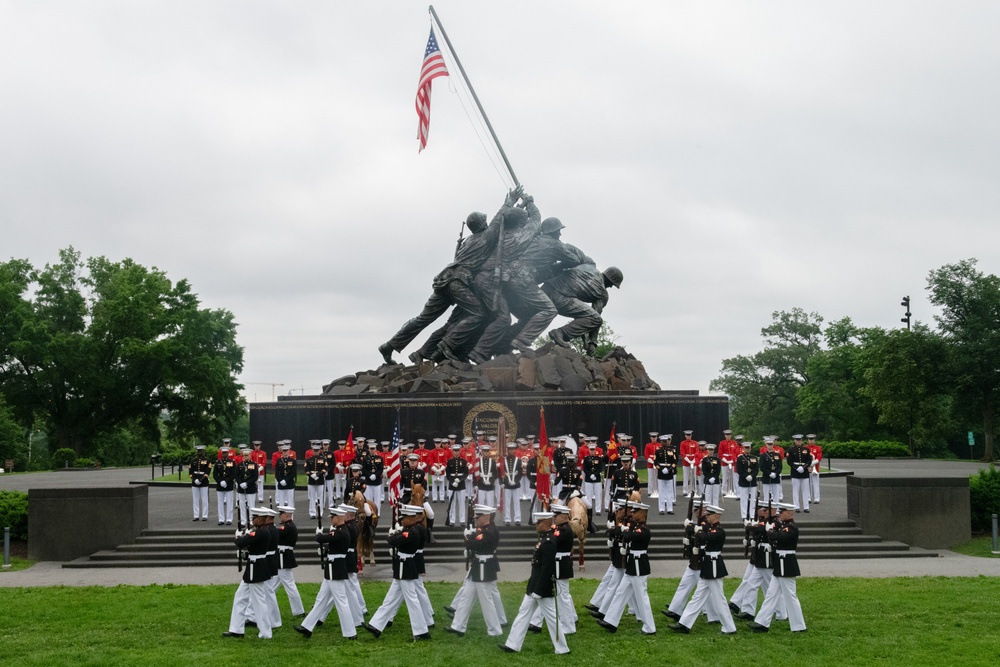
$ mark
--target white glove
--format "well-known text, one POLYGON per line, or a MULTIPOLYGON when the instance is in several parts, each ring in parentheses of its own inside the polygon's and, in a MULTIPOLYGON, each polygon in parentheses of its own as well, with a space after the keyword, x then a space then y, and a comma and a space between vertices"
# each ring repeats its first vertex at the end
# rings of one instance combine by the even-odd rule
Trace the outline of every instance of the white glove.
POLYGON ((463 533, 466 538, 471 536, 475 534, 475 529, 471 528, 466 528, 463 532, 463 533))
POLYGON ((802 474, 805 470, 803 466, 800 466, 796 469, 798 473, 802 474))
POLYGON ((317 481, 318 479, 318 475, 312 472, 311 477, 314 481, 317 481))
POLYGON ((717 478, 713 477, 709 479, 709 483, 711 484, 715 484, 717 480, 715 479, 717 478))
POLYGON ((701 531, 702 533, 703 527, 700 525, 696 525, 694 528, 694 532, 695 534, 699 534, 701 531))
POLYGON ((771 479, 775 479, 777 476, 777 474, 773 472, 772 471, 769 475, 769 476, 771 479))
POLYGON ((615 526, 615 522, 612 520, 608 520, 607 523, 607 528, 609 529, 613 529, 615 526))
POLYGON ((282 487, 286 487, 287 485, 287 484, 285 480, 281 480, 278 484, 282 487))
POLYGON ((402 525, 400 523, 396 523, 393 527, 394 531, 398 533, 402 531, 403 529, 402 525))
POLYGON ((318 527, 315 530, 315 534, 318 535, 324 534, 323 533, 323 529, 318 527))
POLYGON ((693 522, 689 519, 686 518, 684 521, 683 525, 686 527, 690 526, 693 522))
POLYGON ((541 599, 541 597, 540 595, 536 593, 533 593, 529 596, 532 597, 534 599, 541 599))
POLYGON ((247 483, 245 482, 239 484, 239 488, 245 490, 247 489, 247 483))
POLYGON ((451 484, 452 488, 456 488, 459 486, 460 480, 458 479, 454 479, 451 484))
POLYGON ((240 538, 244 534, 242 530, 237 529, 235 532, 234 536, 236 539, 240 538))
POLYGON ((747 475, 744 479, 748 482, 752 482, 753 478, 753 476, 751 475, 747 475))
POLYGON ((374 474, 370 474, 369 477, 370 481, 374 482, 375 480, 376 482, 376 475, 374 474))
POLYGON ((686 537, 682 539, 682 542, 684 546, 690 546, 690 542, 689 538, 686 537))
POLYGON ((226 489, 228 485, 226 481, 225 482, 224 480, 219 483, 221 488, 226 489))
POLYGON ((743 546, 749 546, 748 540, 744 538, 742 541, 743 546))

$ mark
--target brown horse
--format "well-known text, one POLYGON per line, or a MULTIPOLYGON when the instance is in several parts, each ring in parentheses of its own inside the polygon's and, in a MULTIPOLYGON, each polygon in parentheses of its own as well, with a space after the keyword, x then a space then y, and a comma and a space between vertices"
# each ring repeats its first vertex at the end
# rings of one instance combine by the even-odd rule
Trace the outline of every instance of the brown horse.
POLYGON ((567 506, 570 510, 569 514, 570 518, 569 524, 576 539, 579 546, 579 569, 585 572, 585 546, 588 523, 587 509, 579 498, 575 498, 568 499, 567 506))
POLYGON ((359 566, 363 566, 366 561, 375 566, 374 537, 379 518, 377 506, 369 500, 359 491, 355 491, 348 501, 352 505, 357 509, 356 518, 358 522, 358 538, 356 546, 359 566), (367 506, 370 510, 370 514, 364 510, 367 506))

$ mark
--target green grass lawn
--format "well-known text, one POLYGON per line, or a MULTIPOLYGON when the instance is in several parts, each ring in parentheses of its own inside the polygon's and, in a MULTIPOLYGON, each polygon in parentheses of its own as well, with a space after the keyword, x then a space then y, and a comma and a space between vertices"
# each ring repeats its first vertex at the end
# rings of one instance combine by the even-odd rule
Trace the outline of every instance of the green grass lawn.
POLYGON ((36 561, 18 557, 16 556, 10 556, 10 562, 11 568, 4 570, 0 568, 0 573, 15 571, 26 569, 34 565, 36 561))
MULTIPOLYGON (((656 636, 641 636, 637 623, 624 621, 614 636, 599 627, 582 608, 597 584, 595 580, 574 580, 571 587, 580 614, 579 631, 568 639, 573 654, 563 657, 554 656, 547 635, 528 635, 521 655, 501 654, 496 639, 487 637, 479 611, 474 611, 467 635, 461 639, 443 631, 448 616, 439 610, 432 642, 412 643, 405 607, 378 641, 362 630, 356 643, 341 639, 335 615, 308 640, 294 632, 284 593, 278 592, 285 623, 269 642, 258 640, 250 627, 244 640, 222 639, 219 634, 227 629, 235 582, 216 586, 180 586, 0 589, 4 612, 0 628, 0 663, 19 665, 192 665, 319 664, 331 660, 350 665, 422 665, 435 666, 537 665, 544 660, 576 665, 732 665, 742 667, 765 656, 774 665, 995 665, 1000 658, 996 629, 1000 623, 1000 578, 799 579, 798 591, 810 632, 792 636, 785 623, 774 622, 770 634, 753 634, 738 621, 739 634, 728 638, 699 620, 690 635, 678 635, 667 629, 668 619, 660 613, 676 587, 677 579, 649 580, 649 590, 657 624, 656 636)), ((521 582, 500 584, 510 621, 524 592, 521 582)), ((457 584, 427 584, 435 609, 442 610, 457 589, 457 584)), ((372 613, 389 587, 386 582, 365 582, 363 588, 372 613)), ((299 586, 308 609, 315 596, 318 585, 299 586)), ((730 578, 725 588, 729 595, 739 582, 730 578)))
POLYGON ((1000 558, 1000 555, 996 555, 991 553, 993 546, 991 534, 973 538, 970 542, 954 547, 950 550, 960 553, 971 556, 991 558, 1000 558))

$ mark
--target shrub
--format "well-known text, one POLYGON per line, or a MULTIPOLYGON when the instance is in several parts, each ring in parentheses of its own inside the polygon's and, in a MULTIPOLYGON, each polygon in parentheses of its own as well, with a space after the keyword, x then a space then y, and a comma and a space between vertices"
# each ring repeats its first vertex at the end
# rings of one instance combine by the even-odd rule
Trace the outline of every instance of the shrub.
POLYGON ((1000 473, 992 463, 989 470, 980 470, 977 474, 970 477, 970 493, 972 530, 978 532, 990 531, 992 527, 992 513, 1000 514, 1000 473))
POLYGON ((86 457, 80 457, 73 463, 73 467, 82 468, 94 467, 96 461, 92 458, 86 457))
POLYGON ((74 466, 77 456, 74 450, 69 448, 62 448, 55 451, 52 455, 52 468, 63 468, 68 461, 69 466, 74 466))
POLYGON ((833 441, 819 443, 822 445, 824 458, 874 459, 880 457, 907 457, 911 456, 909 449, 905 444, 892 441, 833 441))
POLYGON ((22 541, 27 541, 28 513, 28 494, 17 491, 0 491, 0 531, 4 527, 11 527, 11 539, 22 541))

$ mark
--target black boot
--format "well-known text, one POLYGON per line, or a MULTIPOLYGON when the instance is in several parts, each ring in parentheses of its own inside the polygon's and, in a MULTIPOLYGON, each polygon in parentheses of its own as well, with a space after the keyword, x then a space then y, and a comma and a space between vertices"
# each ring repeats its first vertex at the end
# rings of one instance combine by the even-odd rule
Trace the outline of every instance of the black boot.
POLYGON ((596 534, 596 529, 593 523, 593 509, 587 509, 588 526, 587 530, 589 534, 596 534))
POLYGON ((427 525, 429 540, 430 545, 436 543, 433 533, 434 519, 429 519, 428 517, 427 521, 427 525))

